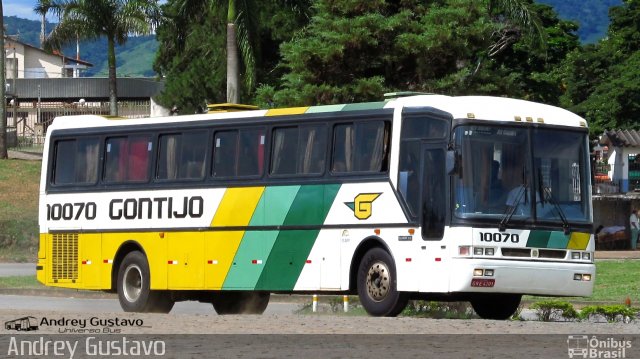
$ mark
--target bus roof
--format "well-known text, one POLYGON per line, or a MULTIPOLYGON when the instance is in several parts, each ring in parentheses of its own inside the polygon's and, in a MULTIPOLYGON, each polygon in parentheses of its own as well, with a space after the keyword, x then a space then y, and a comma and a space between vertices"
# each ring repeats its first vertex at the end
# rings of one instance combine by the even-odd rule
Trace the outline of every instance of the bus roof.
POLYGON ((418 95, 414 96, 396 98, 386 101, 348 104, 256 110, 162 117, 130 119, 117 119, 94 115, 69 116, 57 117, 49 129, 54 130, 61 129, 137 125, 164 123, 193 122, 216 119, 258 118, 257 117, 363 110, 372 110, 386 108, 411 107, 431 107, 451 114, 452 118, 469 119, 475 119, 479 121, 524 122, 540 123, 576 127, 587 127, 586 120, 562 108, 522 100, 498 97, 482 96, 462 96, 456 97, 440 95, 418 95))

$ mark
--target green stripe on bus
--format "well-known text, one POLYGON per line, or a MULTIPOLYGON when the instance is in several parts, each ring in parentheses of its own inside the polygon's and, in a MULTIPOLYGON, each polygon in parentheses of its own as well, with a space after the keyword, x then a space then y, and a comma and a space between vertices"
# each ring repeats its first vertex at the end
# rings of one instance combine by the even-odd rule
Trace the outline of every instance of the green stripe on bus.
MULTIPOLYGON (((255 289, 284 290, 292 290, 305 264, 311 250, 319 233, 319 229, 312 230, 288 230, 280 232, 266 262, 265 267, 258 281, 255 289)), ((319 225, 323 224, 337 194, 340 187, 339 183, 332 185, 310 185, 301 187, 284 221, 284 226, 307 225, 319 225)))
POLYGON ((348 104, 343 107, 342 111, 347 111, 366 110, 383 109, 386 104, 386 102, 369 102, 365 103, 362 103, 348 104))
MULTIPOLYGON (((225 279, 223 289, 253 289, 256 285, 265 266, 267 259, 278 236, 279 231, 252 231, 248 230, 245 234, 236 253, 231 267, 225 279)), ((266 187, 248 226, 275 225, 282 225, 301 186, 273 186, 275 187, 266 187)))
POLYGON ((570 236, 558 231, 554 231, 550 233, 549 242, 548 240, 547 248, 562 249, 566 249, 569 242, 570 236))
POLYGON ((547 248, 548 243, 551 232, 547 231, 540 231, 532 230, 529 235, 529 237, 526 245, 527 247, 542 248, 547 248))
POLYGON ((341 105, 334 105, 314 106, 310 107, 305 113, 316 113, 333 112, 337 112, 341 111, 344 107, 345 105, 343 104, 339 104, 341 105))

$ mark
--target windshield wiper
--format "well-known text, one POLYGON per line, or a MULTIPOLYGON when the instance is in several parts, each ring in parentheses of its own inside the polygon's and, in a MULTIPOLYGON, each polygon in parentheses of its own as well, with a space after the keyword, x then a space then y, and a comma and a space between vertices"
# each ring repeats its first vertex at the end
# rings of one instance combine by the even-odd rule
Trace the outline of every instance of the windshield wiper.
POLYGON ((542 175, 539 167, 538 170, 538 182, 539 190, 541 194, 541 206, 544 207, 545 200, 549 200, 558 214, 563 224, 562 228, 565 235, 568 235, 571 231, 570 226, 562 209, 557 201, 553 196, 552 192, 550 188, 544 186, 542 175))
MULTIPOLYGON (((517 194, 512 204, 508 208, 499 224, 499 231, 504 232, 508 223, 512 217, 516 210, 519 205, 520 201, 527 191, 528 189, 528 185, 523 183, 523 184, 519 186, 520 190, 517 194)), ((525 204, 527 204, 527 201, 525 197, 525 204)))

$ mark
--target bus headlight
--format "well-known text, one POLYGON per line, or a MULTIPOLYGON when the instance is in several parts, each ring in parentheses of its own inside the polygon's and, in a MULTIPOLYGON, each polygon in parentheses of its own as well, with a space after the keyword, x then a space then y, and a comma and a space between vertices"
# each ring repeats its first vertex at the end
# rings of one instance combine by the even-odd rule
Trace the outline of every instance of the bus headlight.
POLYGON ((474 250, 474 255, 483 255, 484 253, 484 249, 480 247, 475 247, 474 250))
POLYGON ((582 259, 585 260, 590 260, 591 258, 591 254, 588 252, 583 252, 582 255, 582 259))
POLYGON ((581 258, 581 256, 580 252, 571 252, 571 259, 576 260, 582 259, 581 258))
POLYGON ((494 248, 486 248, 485 251, 485 255, 489 256, 493 256, 495 252, 494 248))

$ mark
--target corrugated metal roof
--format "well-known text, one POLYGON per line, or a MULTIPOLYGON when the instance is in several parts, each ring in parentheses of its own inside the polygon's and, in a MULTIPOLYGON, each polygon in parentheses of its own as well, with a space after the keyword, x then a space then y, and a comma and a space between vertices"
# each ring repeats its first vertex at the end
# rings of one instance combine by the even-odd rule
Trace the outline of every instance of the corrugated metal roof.
MULTIPOLYGON (((37 100, 39 96, 42 101, 76 101, 80 99, 84 99, 88 101, 105 101, 109 99, 109 89, 108 78, 101 78, 94 77, 90 78, 15 79, 15 95, 21 100, 37 100)), ((164 83, 153 78, 118 78, 117 82, 118 100, 148 99, 159 94, 164 87, 164 83)), ((12 96, 14 92, 14 80, 8 79, 7 84, 9 85, 8 96, 12 96)))
POLYGON ((640 147, 640 132, 633 130, 606 130, 600 139, 600 144, 616 147, 640 147))

